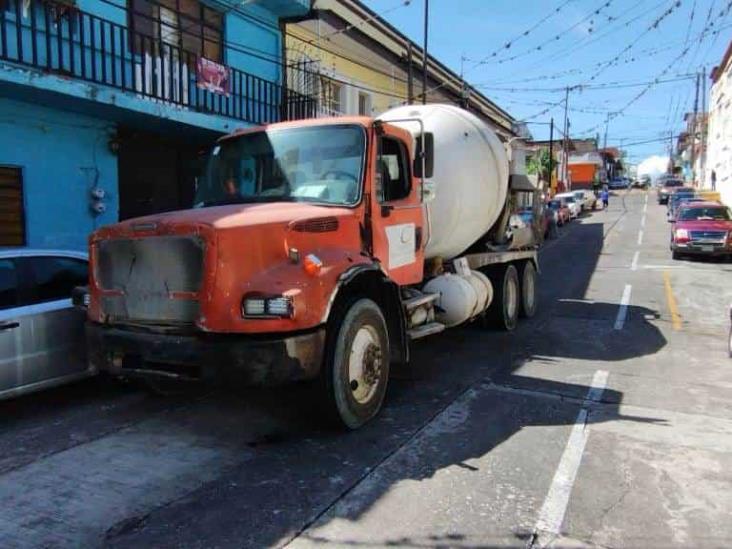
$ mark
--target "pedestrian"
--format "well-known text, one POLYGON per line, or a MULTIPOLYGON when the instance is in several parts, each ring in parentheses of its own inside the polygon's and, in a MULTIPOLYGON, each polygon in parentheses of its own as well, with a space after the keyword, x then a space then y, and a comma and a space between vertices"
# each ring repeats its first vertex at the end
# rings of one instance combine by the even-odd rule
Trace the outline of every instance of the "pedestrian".
POLYGON ((609 205, 609 193, 607 189, 603 189, 600 194, 603 205, 603 209, 607 209, 609 205))
POLYGON ((716 191, 716 174, 715 170, 712 170, 711 173, 711 189, 712 191, 716 191))

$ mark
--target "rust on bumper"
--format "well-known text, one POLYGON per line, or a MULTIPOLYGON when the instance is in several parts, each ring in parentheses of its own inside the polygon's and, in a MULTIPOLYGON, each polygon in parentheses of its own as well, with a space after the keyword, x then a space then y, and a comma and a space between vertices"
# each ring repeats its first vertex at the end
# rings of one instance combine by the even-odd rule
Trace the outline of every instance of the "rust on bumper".
POLYGON ((89 322, 86 330, 90 362, 101 371, 124 377, 166 377, 217 383, 240 383, 248 385, 275 385, 317 377, 321 367, 325 341, 325 328, 289 336, 258 337, 243 335, 223 335, 203 333, 183 334, 162 333, 119 327, 112 327, 89 322))

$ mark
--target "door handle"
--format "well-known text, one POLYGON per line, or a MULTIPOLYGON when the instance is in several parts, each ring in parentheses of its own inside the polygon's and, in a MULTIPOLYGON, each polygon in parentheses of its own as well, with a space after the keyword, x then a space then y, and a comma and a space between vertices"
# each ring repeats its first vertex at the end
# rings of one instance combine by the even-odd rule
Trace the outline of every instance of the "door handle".
POLYGON ((20 325, 20 323, 16 321, 10 321, 6 322, 0 322, 0 331, 8 330, 18 328, 20 325))

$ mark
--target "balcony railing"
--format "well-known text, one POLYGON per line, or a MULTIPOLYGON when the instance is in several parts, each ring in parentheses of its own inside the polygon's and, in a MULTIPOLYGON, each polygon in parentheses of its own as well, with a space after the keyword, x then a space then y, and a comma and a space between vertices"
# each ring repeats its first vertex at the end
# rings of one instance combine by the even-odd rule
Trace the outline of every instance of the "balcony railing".
POLYGON ((141 98, 177 105, 189 109, 228 117, 256 124, 317 116, 318 109, 315 100, 276 83, 234 68, 229 69, 228 93, 216 93, 198 86, 197 55, 178 46, 134 31, 127 27, 82 11, 66 3, 49 0, 0 0, 0 59, 61 75, 134 93, 141 98))

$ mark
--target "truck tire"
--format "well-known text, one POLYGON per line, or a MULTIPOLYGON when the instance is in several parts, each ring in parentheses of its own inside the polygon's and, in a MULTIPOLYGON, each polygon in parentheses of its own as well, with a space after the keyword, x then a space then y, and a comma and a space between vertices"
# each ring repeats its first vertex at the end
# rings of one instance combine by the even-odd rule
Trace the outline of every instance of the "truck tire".
POLYGON ((492 269, 486 273, 490 278, 494 288, 494 298, 485 315, 486 325, 506 331, 512 331, 517 327, 520 304, 520 289, 518 273, 514 265, 509 264, 492 269))
POLYGON ((532 261, 528 260, 522 262, 519 266, 519 273, 521 284, 521 293, 519 315, 524 318, 531 318, 536 315, 537 305, 537 297, 536 293, 537 281, 537 274, 536 269, 532 261))
POLYGON ((388 382, 390 349, 386 322, 379 306, 370 299, 363 298, 350 301, 336 311, 331 325, 321 377, 321 383, 328 418, 338 425, 353 430, 359 428, 375 416, 382 406, 388 382))

